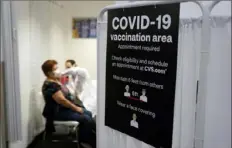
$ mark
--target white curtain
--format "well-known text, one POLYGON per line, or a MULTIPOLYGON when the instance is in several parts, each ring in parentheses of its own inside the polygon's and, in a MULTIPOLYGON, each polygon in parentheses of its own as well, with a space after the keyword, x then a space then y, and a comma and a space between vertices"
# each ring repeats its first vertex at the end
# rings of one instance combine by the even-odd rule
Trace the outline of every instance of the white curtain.
MULTIPOLYGON (((181 19, 180 22, 179 37, 178 52, 179 60, 178 60, 177 83, 176 98, 175 107, 173 141, 173 148, 192 148, 194 139, 195 116, 196 98, 196 89, 198 74, 199 60, 201 40, 201 18, 197 19, 181 19)), ((100 120, 98 123, 100 124, 99 139, 101 148, 154 148, 149 145, 139 141, 131 137, 109 128, 104 126, 104 105, 105 103, 103 98, 100 102, 100 108, 98 114, 100 120)), ((103 60, 99 60, 98 70, 104 72, 104 66, 101 66, 101 64, 105 64, 103 60)), ((98 86, 100 90, 104 90, 102 82, 98 82, 100 83, 98 86)), ((107 25, 101 25, 100 30, 105 30, 107 25)), ((104 43, 100 43, 103 45, 100 45, 101 49, 106 49, 104 43)), ((106 34, 101 34, 102 40, 106 37, 106 34)), ((106 76, 102 75, 97 78, 103 79, 106 76)), ((102 95, 100 96, 104 97, 103 92, 99 91, 102 95)), ((105 55, 99 55, 99 57, 103 56, 105 55)))
POLYGON ((198 74, 199 65, 199 61, 201 41, 201 18, 197 19, 183 19, 180 21, 179 40, 179 54, 178 52, 179 59, 178 63, 179 67, 177 75, 177 87, 176 92, 175 113, 174 121, 173 144, 173 148, 192 148, 194 140, 195 119, 196 97, 196 90, 198 74))
POLYGON ((209 60, 207 82, 207 91, 205 119, 205 127, 204 148, 231 148, 231 16, 229 17, 211 17, 211 39, 209 60))

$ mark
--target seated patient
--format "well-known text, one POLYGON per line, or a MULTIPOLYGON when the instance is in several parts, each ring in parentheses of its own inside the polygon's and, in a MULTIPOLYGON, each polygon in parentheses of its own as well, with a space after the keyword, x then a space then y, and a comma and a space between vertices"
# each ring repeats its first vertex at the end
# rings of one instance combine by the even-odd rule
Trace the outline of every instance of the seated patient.
POLYGON ((46 77, 47 77, 43 85, 42 90, 43 95, 45 100, 45 105, 43 113, 43 115, 46 119, 49 124, 45 125, 48 127, 52 127, 54 130, 53 122, 54 120, 63 121, 78 121, 80 124, 80 139, 79 137, 80 142, 88 143, 89 144, 94 148, 96 148, 96 125, 92 117, 92 113, 87 110, 86 110, 81 101, 75 102, 74 104, 73 99, 74 101, 73 97, 65 87, 61 85, 59 81, 60 75, 58 71, 57 62, 54 60, 48 60, 43 63, 42 68, 43 71, 46 77))

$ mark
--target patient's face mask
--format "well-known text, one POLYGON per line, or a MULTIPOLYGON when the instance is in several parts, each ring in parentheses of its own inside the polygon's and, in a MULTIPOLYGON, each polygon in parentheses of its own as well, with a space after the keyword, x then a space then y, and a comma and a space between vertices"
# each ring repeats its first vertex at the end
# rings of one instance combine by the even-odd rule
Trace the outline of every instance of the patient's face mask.
POLYGON ((55 69, 57 70, 53 71, 55 79, 56 78, 60 78, 61 77, 61 73, 59 69, 55 69))

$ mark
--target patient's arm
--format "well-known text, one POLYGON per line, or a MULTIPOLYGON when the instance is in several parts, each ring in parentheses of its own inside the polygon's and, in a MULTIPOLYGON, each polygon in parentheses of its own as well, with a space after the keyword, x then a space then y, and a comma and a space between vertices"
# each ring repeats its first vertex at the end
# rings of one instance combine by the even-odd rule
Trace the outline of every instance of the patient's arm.
POLYGON ((64 106, 65 107, 72 109, 74 111, 78 112, 82 114, 83 113, 83 109, 82 108, 77 106, 65 98, 62 92, 61 91, 57 91, 56 94, 55 92, 53 96, 52 96, 55 101, 59 104, 64 106))

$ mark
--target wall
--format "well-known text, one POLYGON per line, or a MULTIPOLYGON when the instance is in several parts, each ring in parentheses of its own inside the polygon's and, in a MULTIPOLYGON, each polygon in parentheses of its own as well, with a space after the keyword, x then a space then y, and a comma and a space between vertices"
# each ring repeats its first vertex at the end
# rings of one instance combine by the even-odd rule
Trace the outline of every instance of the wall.
MULTIPOLYGON (((40 80, 41 79, 45 78, 44 77, 40 67, 43 62, 48 59, 53 59, 57 60, 59 64, 59 68, 64 69, 64 63, 66 59, 66 51, 68 44, 68 19, 66 13, 64 9, 57 6, 46 1, 39 1, 35 2, 31 2, 30 11, 30 47, 33 48, 32 61, 32 71, 34 76, 38 76, 40 80)), ((42 82, 41 80, 40 84, 38 84, 36 79, 32 78, 33 85, 41 86, 42 82)))
POLYGON ((68 13, 68 22, 67 20, 68 26, 68 33, 69 31, 68 39, 68 43, 69 45, 67 49, 65 49, 67 59, 75 59, 80 67, 85 67, 89 71, 91 78, 91 79, 96 80, 97 74, 97 58, 96 60, 97 52, 97 40, 95 39, 72 39, 72 31, 71 33, 72 19, 73 17, 80 18, 92 18, 90 17, 96 18, 100 12, 100 10, 106 6, 115 3, 112 1, 74 1, 64 2, 65 1, 61 2, 64 6, 65 11, 68 13))
POLYGON ((69 30, 71 30, 71 29, 68 22, 70 21, 68 17, 68 13, 67 12, 68 8, 66 9, 53 4, 53 5, 50 6, 50 10, 51 18, 50 16, 51 25, 49 29, 50 38, 49 43, 50 41, 50 56, 58 61, 60 70, 61 69, 64 69, 64 64, 67 59, 67 50, 69 47, 69 30))
POLYGON ((83 67, 88 69, 91 79, 96 80, 97 74, 97 40, 95 39, 71 39, 69 48, 67 49, 68 51, 68 55, 67 59, 75 59, 75 60, 80 67, 83 67))

